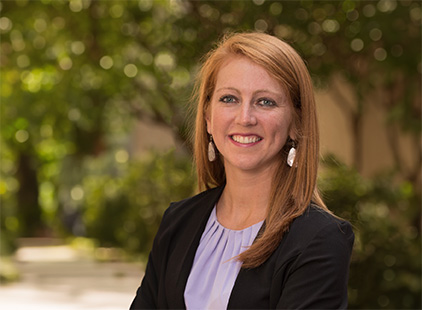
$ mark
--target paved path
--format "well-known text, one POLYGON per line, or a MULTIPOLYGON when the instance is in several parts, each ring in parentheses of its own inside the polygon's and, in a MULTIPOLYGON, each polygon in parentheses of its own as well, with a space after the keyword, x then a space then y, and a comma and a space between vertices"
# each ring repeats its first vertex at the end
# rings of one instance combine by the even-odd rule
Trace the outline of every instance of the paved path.
POLYGON ((46 246, 41 247, 24 247, 17 252, 16 261, 16 266, 21 275, 21 281, 0 286, 0 309, 11 310, 53 310, 79 310, 90 309, 113 310, 128 309, 143 274, 141 265, 124 263, 100 263, 88 258, 81 258, 75 250, 65 246, 46 246))

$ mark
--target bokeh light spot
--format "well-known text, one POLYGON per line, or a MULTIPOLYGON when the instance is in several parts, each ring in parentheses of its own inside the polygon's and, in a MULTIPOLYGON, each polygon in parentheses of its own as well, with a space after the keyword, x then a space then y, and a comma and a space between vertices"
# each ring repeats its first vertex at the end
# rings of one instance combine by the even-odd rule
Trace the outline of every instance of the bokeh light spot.
POLYGON ((108 70, 109 69, 112 67, 114 63, 112 58, 111 57, 106 55, 107 56, 103 56, 100 60, 100 66, 104 69, 108 70))
POLYGON ((322 24, 322 29, 326 32, 330 33, 334 33, 338 31, 340 27, 339 22, 335 20, 327 19, 322 24))
POLYGON ((71 43, 71 50, 74 54, 79 55, 83 54, 85 50, 85 46, 83 42, 79 41, 75 41, 71 43))
POLYGON ((72 68, 73 64, 72 60, 68 57, 65 57, 59 60, 59 65, 62 70, 70 70, 72 68))
POLYGON ((70 194, 72 199, 76 201, 82 200, 84 196, 84 192, 83 188, 79 185, 75 185, 71 190, 70 194))
POLYGON ((26 142, 29 138, 29 134, 27 130, 21 129, 22 130, 18 130, 15 134, 15 139, 20 143, 22 143, 26 142))
POLYGON ((127 64, 124 68, 124 74, 128 77, 132 78, 136 76, 138 72, 136 65, 132 64, 127 64))
POLYGON ((377 48, 374 52, 374 58, 379 61, 384 61, 387 57, 387 53, 385 49, 381 48, 377 48))
POLYGON ((256 31, 263 32, 264 32, 268 29, 268 25, 266 21, 262 19, 259 19, 255 22, 254 26, 256 31))
POLYGON ((357 52, 361 51, 364 47, 364 43, 362 39, 357 38, 353 40, 352 41, 350 45, 351 49, 356 52, 357 52))
POLYGON ((376 28, 375 28, 373 29, 369 32, 369 34, 370 38, 374 41, 377 41, 381 39, 382 37, 382 31, 380 29, 376 28))
POLYGON ((12 22, 9 18, 5 17, 1 17, 0 20, 0 31, 3 32, 7 32, 11 30, 12 28, 12 22))
POLYGON ((128 161, 129 157, 129 155, 127 151, 123 149, 119 150, 115 153, 115 158, 116 162, 121 163, 126 163, 128 161))

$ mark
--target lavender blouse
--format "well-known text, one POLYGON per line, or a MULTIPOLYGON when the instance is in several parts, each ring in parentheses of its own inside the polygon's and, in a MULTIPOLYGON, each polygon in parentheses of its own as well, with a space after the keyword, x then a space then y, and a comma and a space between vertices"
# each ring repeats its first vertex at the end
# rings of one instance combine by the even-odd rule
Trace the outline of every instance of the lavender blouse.
POLYGON ((241 267, 241 263, 235 259, 232 259, 244 251, 252 244, 257 234, 263 223, 262 221, 247 228, 242 230, 233 230, 223 227, 218 221, 216 215, 216 208, 214 207, 201 238, 200 243, 196 252, 193 264, 186 286, 184 294, 185 304, 188 309, 227 309, 229 298, 236 279, 241 267))

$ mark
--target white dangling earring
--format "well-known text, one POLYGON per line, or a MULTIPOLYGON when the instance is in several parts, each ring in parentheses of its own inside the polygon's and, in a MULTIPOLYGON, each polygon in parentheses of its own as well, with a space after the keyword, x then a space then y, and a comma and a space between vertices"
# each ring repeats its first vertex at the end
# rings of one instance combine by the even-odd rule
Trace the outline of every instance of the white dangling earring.
MULTIPOLYGON (((287 160, 287 164, 291 167, 293 166, 296 155, 295 143, 293 140, 292 145, 292 146, 288 154, 287 160)), ((297 167, 297 164, 296 165, 297 167)))
POLYGON ((208 146, 208 158, 210 162, 216 161, 215 160, 216 158, 216 154, 215 147, 213 142, 212 135, 210 135, 210 140, 208 146))

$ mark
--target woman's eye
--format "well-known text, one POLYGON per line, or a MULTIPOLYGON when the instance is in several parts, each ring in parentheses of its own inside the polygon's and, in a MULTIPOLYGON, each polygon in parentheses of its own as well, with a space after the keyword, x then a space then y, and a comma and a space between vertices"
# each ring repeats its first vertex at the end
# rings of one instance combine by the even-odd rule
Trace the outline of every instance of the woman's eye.
POLYGON ((236 98, 232 96, 224 96, 220 98, 220 101, 224 103, 234 103, 236 102, 236 98))
POLYGON ((262 106, 274 106, 275 104, 276 103, 272 100, 268 99, 260 99, 259 101, 258 99, 258 104, 262 106))

